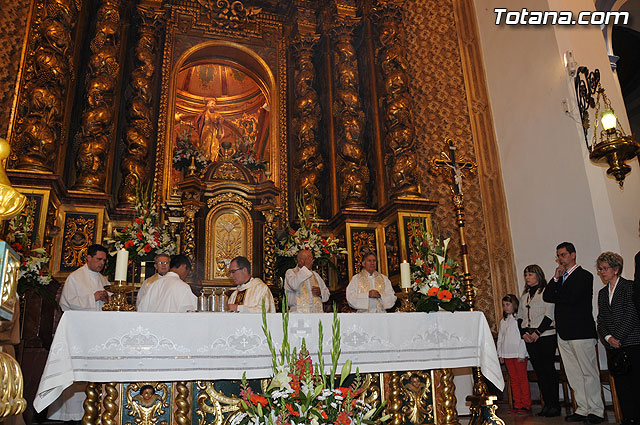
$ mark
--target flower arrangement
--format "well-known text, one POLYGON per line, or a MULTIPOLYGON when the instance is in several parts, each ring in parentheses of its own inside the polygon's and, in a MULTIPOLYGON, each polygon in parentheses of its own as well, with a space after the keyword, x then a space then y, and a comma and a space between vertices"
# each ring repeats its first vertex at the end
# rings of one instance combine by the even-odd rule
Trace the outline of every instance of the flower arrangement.
POLYGON ((332 333, 331 368, 327 377, 323 354, 323 325, 319 321, 319 342, 318 363, 314 364, 303 340, 298 354, 295 347, 292 352, 288 340, 288 313, 285 299, 283 303, 283 326, 284 336, 279 355, 276 351, 270 333, 267 328, 266 315, 263 306, 263 331, 272 354, 273 370, 274 375, 264 395, 253 393, 243 375, 241 395, 241 412, 232 418, 231 425, 298 425, 302 424, 317 425, 355 425, 381 423, 389 419, 392 415, 386 415, 378 419, 386 403, 382 403, 377 408, 364 402, 362 380, 357 369, 352 385, 344 387, 345 381, 351 371, 351 362, 347 361, 342 368, 340 375, 336 376, 338 361, 340 354, 340 323, 334 306, 332 333))
POLYGON ((457 268, 457 262, 448 256, 448 246, 451 238, 443 240, 431 230, 427 230, 422 222, 414 227, 413 252, 411 259, 412 286, 416 293, 414 300, 417 310, 427 312, 436 311, 440 308, 451 312, 469 310, 469 306, 465 302, 466 298, 462 290, 462 280, 457 268))
POLYGON ((207 158, 202 150, 193 146, 191 139, 192 128, 188 125, 182 125, 179 133, 176 139, 176 145, 173 152, 173 159, 172 157, 173 168, 182 171, 186 170, 191 166, 192 158, 193 160, 196 174, 203 172, 211 162, 209 158, 207 158))
POLYGON ((254 148, 254 144, 249 137, 241 137, 236 143, 237 148, 232 157, 232 160, 247 167, 249 170, 254 171, 265 170, 269 161, 263 161, 258 159, 254 148))
POLYGON ((322 236, 317 219, 311 215, 305 205, 303 196, 297 196, 296 202, 298 219, 300 224, 299 228, 295 230, 289 226, 284 235, 279 239, 276 251, 278 256, 277 269, 278 275, 284 276, 286 270, 295 266, 297 253, 301 250, 310 250, 313 254, 316 264, 321 265, 325 264, 335 267, 331 260, 333 256, 347 253, 346 250, 340 246, 340 241, 336 238, 322 236))
POLYGON ((21 296, 31 289, 44 298, 53 300, 53 298, 46 289, 52 279, 51 275, 48 271, 48 266, 50 258, 47 252, 44 248, 32 243, 30 235, 34 225, 35 202, 30 199, 27 204, 23 213, 16 216, 8 223, 6 239, 8 244, 19 254, 21 263, 18 276, 17 293, 21 296))
POLYGON ((156 255, 162 253, 172 255, 176 253, 177 249, 175 241, 172 239, 167 229, 158 226, 158 216, 155 207, 151 201, 151 192, 149 186, 146 191, 138 191, 136 202, 136 218, 129 224, 119 231, 115 230, 112 238, 104 239, 107 243, 113 246, 113 251, 110 255, 114 255, 118 250, 123 248, 129 251, 129 259, 137 262, 151 260, 156 255))

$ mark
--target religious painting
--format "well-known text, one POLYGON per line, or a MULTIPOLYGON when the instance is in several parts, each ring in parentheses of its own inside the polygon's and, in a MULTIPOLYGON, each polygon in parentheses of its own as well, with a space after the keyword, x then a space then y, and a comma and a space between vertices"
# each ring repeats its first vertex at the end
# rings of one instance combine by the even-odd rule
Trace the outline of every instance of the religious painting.
POLYGON ((203 174, 210 164, 220 161, 232 161, 245 167, 250 171, 257 182, 263 181, 268 175, 270 153, 269 138, 271 120, 269 102, 258 82, 237 65, 218 62, 198 62, 183 67, 177 74, 173 137, 175 141, 173 156, 173 167, 179 179, 182 172, 190 172, 192 167, 196 173, 203 174))

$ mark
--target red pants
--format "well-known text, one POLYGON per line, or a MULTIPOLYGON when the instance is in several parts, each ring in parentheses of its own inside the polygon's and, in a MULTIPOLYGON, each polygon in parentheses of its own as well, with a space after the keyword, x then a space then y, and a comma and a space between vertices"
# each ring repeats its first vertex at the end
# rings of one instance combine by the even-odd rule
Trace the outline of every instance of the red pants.
POLYGON ((504 359, 510 378, 515 410, 516 409, 525 409, 530 410, 531 402, 530 389, 527 374, 527 360, 519 363, 517 358, 506 358, 504 359))

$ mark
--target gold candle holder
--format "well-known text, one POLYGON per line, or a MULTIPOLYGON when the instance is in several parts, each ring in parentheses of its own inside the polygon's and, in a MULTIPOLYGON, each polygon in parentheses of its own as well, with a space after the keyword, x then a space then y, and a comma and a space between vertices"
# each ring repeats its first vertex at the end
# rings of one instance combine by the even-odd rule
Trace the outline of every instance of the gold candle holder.
POLYGON ((411 299, 413 295, 413 288, 401 288, 401 292, 396 294, 399 299, 401 300, 401 304, 397 311, 402 312, 417 312, 416 308, 411 299))
POLYGON ((117 281, 113 284, 105 286, 105 289, 113 294, 110 298, 109 302, 105 304, 102 308, 103 311, 135 311, 135 306, 131 305, 127 302, 126 294, 134 291, 135 286, 131 285, 127 285, 127 281, 117 281))

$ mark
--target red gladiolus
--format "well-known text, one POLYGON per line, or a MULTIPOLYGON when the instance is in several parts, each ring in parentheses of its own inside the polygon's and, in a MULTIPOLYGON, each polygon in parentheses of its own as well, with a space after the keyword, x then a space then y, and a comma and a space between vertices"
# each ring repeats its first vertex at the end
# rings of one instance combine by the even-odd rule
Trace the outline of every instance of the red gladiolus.
POLYGON ((429 289, 427 293, 428 296, 434 296, 438 295, 439 288, 435 287, 433 287, 429 289))
POLYGON ((326 248, 322 248, 322 251, 327 254, 329 254, 329 252, 326 248))
POLYGON ((321 239, 322 245, 326 246, 328 243, 326 239, 323 238, 321 239))
POLYGON ((291 405, 292 404, 286 404, 286 408, 289 413, 294 416, 299 417, 300 415, 301 414, 297 411, 295 411, 291 405))
POLYGON ((345 411, 341 411, 343 412, 340 412, 335 422, 333 423, 336 425, 350 425, 351 421, 351 419, 350 419, 345 411))
POLYGON ((143 235, 142 232, 137 232, 136 235, 137 239, 141 240, 143 239, 143 235))
POLYGON ((290 229, 289 233, 290 235, 294 235, 295 233, 296 232, 292 229, 290 229))
POLYGON ((124 245, 125 249, 127 249, 133 246, 134 245, 134 241, 133 240, 129 240, 127 241, 126 241, 124 245))
POLYGON ((10 246, 17 251, 22 251, 23 249, 22 245, 18 242, 16 242, 10 246))
POLYGON ((438 295, 438 299, 439 299, 446 302, 451 300, 452 299, 452 295, 450 291, 446 290, 442 290, 438 295))
POLYGON ((324 420, 328 419, 328 415, 327 414, 324 410, 320 409, 319 410, 321 415, 324 420))
POLYGON ((152 249, 150 245, 148 244, 147 243, 144 247, 144 251, 147 253, 149 253, 151 250, 152 249))
POLYGON ((143 220, 141 218, 137 218, 134 220, 136 224, 142 224, 143 220))

